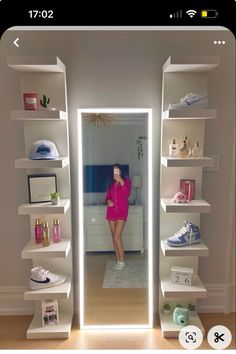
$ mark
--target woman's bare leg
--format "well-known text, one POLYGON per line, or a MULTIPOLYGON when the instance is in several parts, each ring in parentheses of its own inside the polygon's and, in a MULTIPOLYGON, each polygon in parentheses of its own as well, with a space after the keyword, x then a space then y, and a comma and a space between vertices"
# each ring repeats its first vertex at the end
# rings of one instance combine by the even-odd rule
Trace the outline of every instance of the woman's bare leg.
POLYGON ((111 220, 108 221, 112 235, 113 244, 117 260, 118 261, 120 261, 119 257, 119 253, 116 245, 114 235, 115 235, 115 231, 116 221, 109 221, 111 220))
POLYGON ((117 251, 118 251, 119 259, 122 263, 124 260, 124 250, 123 245, 121 240, 122 234, 126 221, 124 220, 117 220, 115 224, 114 237, 114 242, 116 246, 117 251))

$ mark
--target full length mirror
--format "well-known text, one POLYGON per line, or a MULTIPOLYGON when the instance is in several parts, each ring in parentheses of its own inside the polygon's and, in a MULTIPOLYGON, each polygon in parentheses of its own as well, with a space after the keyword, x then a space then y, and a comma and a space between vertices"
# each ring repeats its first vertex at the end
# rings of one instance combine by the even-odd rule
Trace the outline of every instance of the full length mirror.
POLYGON ((79 165, 80 255, 80 320, 81 328, 112 327, 152 327, 152 195, 151 125, 152 121, 151 110, 147 109, 84 109, 78 111, 79 143, 78 149, 79 165))

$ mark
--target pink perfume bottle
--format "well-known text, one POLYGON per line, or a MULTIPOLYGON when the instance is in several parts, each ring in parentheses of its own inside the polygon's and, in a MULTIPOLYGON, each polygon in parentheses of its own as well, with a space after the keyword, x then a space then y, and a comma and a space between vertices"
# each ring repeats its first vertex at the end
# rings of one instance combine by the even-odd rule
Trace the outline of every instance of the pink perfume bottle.
POLYGON ((54 219, 53 226, 53 239, 54 243, 57 243, 61 241, 61 227, 59 221, 59 219, 54 219))
POLYGON ((35 222, 34 233, 35 231, 35 243, 42 243, 42 224, 40 220, 38 219, 36 219, 35 222))

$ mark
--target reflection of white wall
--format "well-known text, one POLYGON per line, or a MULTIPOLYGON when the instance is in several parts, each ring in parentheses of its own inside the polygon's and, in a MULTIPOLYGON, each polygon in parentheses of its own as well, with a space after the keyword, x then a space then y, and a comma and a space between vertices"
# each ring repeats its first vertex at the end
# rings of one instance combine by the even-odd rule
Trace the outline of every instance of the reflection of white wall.
MULTIPOLYGON (((98 128, 92 123, 87 123, 83 124, 83 160, 84 164, 92 165, 93 164, 112 164, 116 163, 129 165, 129 174, 131 181, 134 174, 135 175, 142 175, 142 188, 138 188, 138 199, 143 206, 144 230, 144 243, 147 239, 146 234, 147 224, 147 181, 148 177, 147 170, 147 140, 143 144, 143 158, 138 159, 137 154, 137 138, 141 136, 147 136, 147 116, 146 118, 146 122, 142 124, 138 123, 134 125, 128 124, 111 124, 108 126, 98 128)), ((105 198, 105 193, 84 193, 84 203, 89 204, 103 202, 105 198)), ((132 187, 132 193, 129 199, 131 202, 135 197, 135 189, 132 187)))

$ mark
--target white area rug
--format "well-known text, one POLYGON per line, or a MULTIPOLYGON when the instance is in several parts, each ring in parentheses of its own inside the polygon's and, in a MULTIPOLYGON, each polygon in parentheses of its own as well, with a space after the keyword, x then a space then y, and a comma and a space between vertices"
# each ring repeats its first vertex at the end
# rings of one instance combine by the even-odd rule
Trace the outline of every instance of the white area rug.
POLYGON ((103 284, 103 288, 147 288, 148 278, 148 265, 146 260, 129 260, 125 262, 126 264, 125 268, 119 271, 112 269, 116 262, 114 261, 107 261, 105 272, 103 284))

